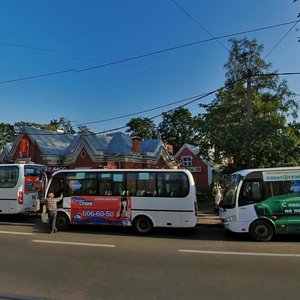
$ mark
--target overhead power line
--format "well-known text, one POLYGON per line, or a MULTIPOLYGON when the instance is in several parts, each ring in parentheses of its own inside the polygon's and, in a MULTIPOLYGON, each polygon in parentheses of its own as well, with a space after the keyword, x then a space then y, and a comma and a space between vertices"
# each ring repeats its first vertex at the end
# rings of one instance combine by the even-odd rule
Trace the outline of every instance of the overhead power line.
MULTIPOLYGON (((185 102, 189 100, 198 98, 202 96, 203 95, 196 95, 198 96, 194 96, 187 98, 183 99, 173 102, 160 106, 148 109, 141 111, 128 114, 114 117, 95 121, 80 123, 80 125, 87 125, 111 121, 124 118, 142 114, 156 110, 164 108, 170 106, 180 103, 185 102)), ((207 94, 202 94, 205 95, 207 94)))
POLYGON ((12 43, 8 42, 0 41, 0 45, 8 46, 13 47, 23 48, 28 49, 42 51, 47 52, 51 52, 59 54, 67 54, 67 52, 59 50, 52 49, 46 48, 44 48, 32 46, 22 44, 12 43))
MULTIPOLYGON (((55 71, 55 72, 46 73, 18 78, 14 79, 0 81, 0 84, 4 84, 26 80, 52 76, 61 74, 65 73, 76 72, 83 72, 90 71, 96 69, 118 64, 147 57, 167 52, 204 43, 216 40, 233 37, 239 35, 261 31, 274 28, 298 23, 299 20, 290 22, 267 26, 255 29, 245 31, 241 31, 236 33, 225 35, 220 36, 213 38, 202 40, 180 45, 151 52, 131 57, 102 64, 86 68, 76 69, 76 68, 64 70, 55 71)), ((33 48, 35 47, 30 47, 33 48)))
POLYGON ((10 80, 0 81, 0 84, 10 83, 19 81, 23 81, 25 80, 39 78, 43 77, 47 77, 61 74, 66 73, 74 72, 77 69, 65 69, 67 70, 63 70, 55 72, 48 73, 37 75, 36 75, 25 77, 13 79, 10 80))
MULTIPOLYGON (((219 88, 203 94, 197 96, 193 96, 188 98, 177 101, 161 106, 130 114, 126 115, 126 116, 130 116, 138 114, 140 114, 151 111, 161 108, 176 104, 189 100, 191 100, 187 102, 174 108, 151 117, 148 119, 152 120, 161 116, 165 113, 167 113, 186 106, 197 101, 205 98, 220 91, 229 86, 245 80, 245 78, 241 78, 243 79, 238 80, 235 82, 228 85, 223 86, 219 88)), ((112 132, 123 129, 129 127, 125 125, 122 126, 102 131, 96 132, 91 132, 83 134, 88 136, 91 135, 102 134, 110 132, 112 132)), ((254 75, 255 76, 272 76, 276 75, 280 76, 293 75, 300 75, 300 72, 283 72, 281 73, 270 73, 266 74, 254 75)), ((103 120, 90 122, 81 123, 78 125, 82 125, 93 124, 103 122, 107 120, 114 120, 126 117, 124 115, 119 117, 114 117, 110 119, 103 120)), ((54 133, 49 133, 31 134, 34 135, 55 135, 59 134, 59 133, 53 132, 54 133)), ((66 134, 64 133, 60 133, 61 134, 66 134)))
POLYGON ((255 29, 245 31, 241 31, 233 34, 224 35, 213 38, 206 39, 176 46, 159 50, 132 57, 127 58, 102 64, 86 68, 84 68, 76 70, 76 72, 84 72, 113 65, 134 60, 167 52, 193 46, 204 43, 212 41, 226 38, 230 38, 234 36, 239 35, 246 34, 269 29, 292 24, 299 22, 300 21, 291 21, 293 22, 289 22, 273 25, 267 26, 255 29))
MULTIPOLYGON (((148 119, 152 120, 161 116, 165 113, 170 112, 175 110, 186 106, 201 99, 206 98, 206 97, 215 93, 223 89, 225 87, 221 87, 212 91, 196 96, 184 99, 184 100, 177 101, 172 104, 191 99, 190 101, 174 108, 151 117, 148 119)), ((86 136, 108 133, 108 132, 112 132, 123 129, 129 127, 125 125, 122 126, 102 131, 96 132, 89 132, 81 135, 86 136)), ((43 136, 43 135, 48 136, 62 134, 62 135, 67 133, 48 132, 50 133, 38 133, 32 134, 30 135, 43 136)), ((98 121, 94 122, 80 123, 82 125, 94 123, 98 123, 98 121)), ((116 119, 118 118, 114 118, 112 119, 116 119)), ((167 104, 170 105, 172 105, 171 104, 167 104)), ((154 108, 157 109, 159 108, 154 108)), ((145 110, 148 111, 150 110, 145 110)), ((144 112, 139 112, 142 113, 144 112)))
POLYGON ((287 36, 292 30, 300 21, 299 19, 295 24, 292 25, 292 26, 283 36, 271 49, 267 54, 265 57, 266 59, 275 49, 287 36))
MULTIPOLYGON (((95 121, 85 122, 77 122, 73 121, 74 123, 78 123, 78 125, 88 125, 106 122, 121 119, 128 117, 129 117, 142 114, 160 109, 180 103, 188 101, 190 101, 184 104, 183 103, 183 107, 187 105, 211 94, 214 93, 220 89, 217 89, 217 90, 210 92, 198 95, 193 96, 183 99, 172 102, 167 104, 152 108, 128 114, 113 117, 99 120, 95 121)), ((280 73, 271 73, 265 74, 251 75, 256 77, 263 76, 273 76, 278 75, 276 76, 300 75, 300 72, 284 72, 280 73)), ((180 108, 182 106, 178 106, 174 109, 180 108)), ((157 115, 160 116, 161 114, 157 115)))
POLYGON ((203 30, 207 33, 222 47, 228 52, 229 52, 229 49, 221 42, 209 31, 202 25, 185 9, 176 1, 174 0, 170 0, 186 15, 196 24, 203 30))

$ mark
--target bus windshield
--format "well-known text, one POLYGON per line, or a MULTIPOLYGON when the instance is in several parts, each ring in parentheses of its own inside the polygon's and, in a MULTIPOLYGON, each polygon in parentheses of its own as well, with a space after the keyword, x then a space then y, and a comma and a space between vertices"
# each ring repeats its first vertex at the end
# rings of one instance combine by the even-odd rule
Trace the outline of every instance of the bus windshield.
POLYGON ((231 208, 235 207, 236 197, 237 188, 239 184, 242 179, 242 176, 238 174, 234 174, 236 175, 231 175, 228 179, 227 185, 226 185, 223 199, 220 204, 221 207, 227 208, 231 208))

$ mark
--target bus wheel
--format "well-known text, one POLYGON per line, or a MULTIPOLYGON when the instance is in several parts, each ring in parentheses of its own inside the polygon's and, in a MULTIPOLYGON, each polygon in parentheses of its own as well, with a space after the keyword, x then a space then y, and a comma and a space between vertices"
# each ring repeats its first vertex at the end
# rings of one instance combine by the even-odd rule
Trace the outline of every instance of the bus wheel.
POLYGON ((61 231, 68 229, 70 225, 70 221, 68 217, 65 213, 59 212, 58 211, 56 222, 56 226, 58 230, 63 230, 61 231))
POLYGON ((153 229, 153 225, 151 220, 147 217, 145 216, 140 216, 134 219, 134 221, 133 226, 136 232, 140 234, 147 234, 151 233, 153 229))
POLYGON ((271 240, 274 234, 274 229, 270 222, 263 220, 256 220, 250 227, 250 234, 254 240, 264 242, 271 240))

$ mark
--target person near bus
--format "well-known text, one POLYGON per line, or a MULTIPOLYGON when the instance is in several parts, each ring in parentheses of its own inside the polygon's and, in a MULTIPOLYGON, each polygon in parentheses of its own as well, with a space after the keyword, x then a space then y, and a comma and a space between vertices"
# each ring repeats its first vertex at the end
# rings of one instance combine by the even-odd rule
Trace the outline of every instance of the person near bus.
POLYGON ((46 199, 46 205, 49 216, 49 221, 51 225, 51 229, 50 233, 54 233, 57 232, 56 224, 57 214, 57 203, 62 200, 63 196, 63 194, 62 193, 60 197, 55 198, 53 193, 49 193, 47 198, 46 199))
POLYGON ((219 206, 221 199, 222 201, 222 196, 221 191, 219 187, 217 187, 215 197, 215 211, 218 215, 219 210, 219 206))

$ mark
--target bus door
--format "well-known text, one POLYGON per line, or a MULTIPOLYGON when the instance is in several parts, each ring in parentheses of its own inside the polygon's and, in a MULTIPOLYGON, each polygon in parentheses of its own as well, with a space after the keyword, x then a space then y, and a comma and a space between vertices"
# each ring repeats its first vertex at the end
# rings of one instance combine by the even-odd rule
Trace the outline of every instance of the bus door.
POLYGON ((269 203, 265 203, 264 199, 263 188, 263 181, 260 179, 245 179, 242 184, 238 198, 238 221, 240 222, 242 231, 247 231, 252 221, 260 217, 264 217, 272 219, 272 205, 269 205, 269 203))
POLYGON ((300 181, 294 181, 296 182, 291 182, 289 190, 289 193, 285 195, 287 201, 282 203, 284 207, 287 212, 288 217, 287 218, 288 227, 287 229, 288 233, 300 233, 300 181))
MULTIPOLYGON (((266 218, 272 221, 275 225, 276 233, 287 233, 287 226, 288 220, 286 212, 282 201, 282 197, 277 196, 276 187, 273 183, 268 182, 264 182, 265 193, 261 195, 261 199, 257 198, 257 202, 254 207, 258 218, 266 218)), ((262 181, 261 185, 264 183, 262 181)))
POLYGON ((13 166, 1 165, 0 168, 0 213, 5 214, 11 213, 15 213, 17 212, 18 184, 17 186, 19 175, 19 167, 17 166, 13 166))

